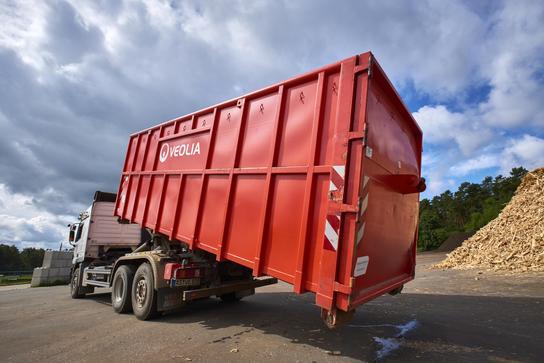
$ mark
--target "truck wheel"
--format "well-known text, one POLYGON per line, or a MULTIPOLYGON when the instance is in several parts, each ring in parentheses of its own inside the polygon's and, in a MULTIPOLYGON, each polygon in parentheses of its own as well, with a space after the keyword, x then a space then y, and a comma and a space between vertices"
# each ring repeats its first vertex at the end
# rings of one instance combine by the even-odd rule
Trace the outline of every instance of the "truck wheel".
POLYGON ((132 311, 131 296, 132 285, 135 273, 135 267, 131 265, 122 265, 116 271, 113 279, 111 297, 113 310, 118 313, 126 313, 132 311))
POLYGON ((131 293, 132 306, 134 314, 139 320, 148 320, 158 316, 157 305, 157 294, 154 288, 154 279, 152 269, 149 263, 143 263, 137 268, 132 285, 132 295, 131 293))
POLYGON ((401 293, 403 289, 404 285, 402 285, 390 291, 389 292, 390 295, 396 295, 401 293))
POLYGON ((78 266, 73 272, 71 277, 70 288, 71 298, 76 299, 82 298, 86 295, 80 290, 82 290, 79 282, 80 280, 79 275, 80 277, 80 269, 78 266))

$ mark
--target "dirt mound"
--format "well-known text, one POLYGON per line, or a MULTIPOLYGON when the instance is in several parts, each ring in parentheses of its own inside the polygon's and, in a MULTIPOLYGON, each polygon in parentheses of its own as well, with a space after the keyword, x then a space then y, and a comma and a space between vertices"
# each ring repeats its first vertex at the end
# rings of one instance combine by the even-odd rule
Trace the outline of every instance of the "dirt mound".
POLYGON ((462 245, 463 242, 473 235, 474 235, 475 232, 458 232, 449 236, 435 251, 440 252, 450 252, 462 245))
POLYGON ((431 267, 436 268, 449 268, 462 269, 481 268, 495 270, 517 272, 544 271, 544 168, 539 168, 527 174, 517 189, 512 199, 497 217, 482 228, 477 233, 448 255, 446 259, 431 267))

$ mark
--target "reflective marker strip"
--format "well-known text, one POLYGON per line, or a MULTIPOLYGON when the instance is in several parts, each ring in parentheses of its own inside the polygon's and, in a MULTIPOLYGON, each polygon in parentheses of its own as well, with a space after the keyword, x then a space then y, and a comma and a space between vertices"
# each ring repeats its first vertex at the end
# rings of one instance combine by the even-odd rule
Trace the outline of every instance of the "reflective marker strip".
MULTIPOLYGON (((338 247, 338 240, 339 239, 338 232, 338 227, 336 230, 330 222, 328 217, 326 223, 325 228, 325 235, 326 239, 329 243, 334 251, 336 251, 338 247)), ((335 216, 333 216, 333 217, 338 219, 338 226, 339 226, 339 218, 335 216)))
MULTIPOLYGON (((339 215, 327 215, 325 226, 324 247, 326 249, 334 251, 338 250, 339 236, 340 224, 341 220, 339 215)), ((345 173, 345 165, 337 165, 332 167, 330 174, 330 179, 329 192, 334 192, 339 190, 343 190, 344 185, 345 173)))
POLYGON ((362 189, 361 195, 364 196, 360 206, 359 215, 359 220, 363 222, 361 224, 359 227, 358 232, 357 230, 356 245, 358 246, 364 236, 366 221, 362 221, 363 214, 364 214, 368 207, 369 199, 369 192, 365 189, 370 179, 367 175, 363 176, 363 180, 361 189, 362 189))
POLYGON ((357 234, 357 245, 360 242, 363 237, 364 233, 365 226, 366 222, 363 222, 357 234))

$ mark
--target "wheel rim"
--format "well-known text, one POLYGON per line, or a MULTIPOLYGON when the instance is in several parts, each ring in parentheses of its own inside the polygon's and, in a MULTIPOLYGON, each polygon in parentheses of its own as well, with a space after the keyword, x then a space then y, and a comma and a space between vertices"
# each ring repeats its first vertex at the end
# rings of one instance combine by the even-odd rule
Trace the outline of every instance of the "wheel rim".
POLYGON ((146 298, 147 292, 147 285, 146 280, 143 278, 137 282, 135 296, 136 294, 136 299, 137 305, 139 308, 143 307, 146 298))
POLYGON ((122 301, 124 288, 124 283, 123 279, 119 276, 118 276, 115 282, 114 295, 114 301, 118 303, 122 301))

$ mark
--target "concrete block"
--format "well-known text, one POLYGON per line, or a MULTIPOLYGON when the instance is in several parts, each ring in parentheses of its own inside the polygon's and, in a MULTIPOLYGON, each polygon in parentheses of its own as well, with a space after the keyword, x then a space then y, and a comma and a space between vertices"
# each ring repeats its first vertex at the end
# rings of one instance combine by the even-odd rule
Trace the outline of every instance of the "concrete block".
POLYGON ((70 269, 65 267, 61 267, 57 268, 50 268, 49 276, 50 280, 52 278, 64 278, 69 277, 70 273, 70 269))
POLYGON ((47 278, 49 275, 50 270, 49 268, 45 268, 41 267, 39 268, 35 268, 33 272, 33 279, 34 277, 39 278, 47 278))
POLYGON ((36 287, 41 286, 42 280, 38 278, 34 277, 33 277, 31 281, 31 287, 36 287))
POLYGON ((49 278, 48 276, 44 276, 40 277, 33 276, 32 280, 31 281, 31 287, 43 286, 48 284, 49 278))
POLYGON ((60 268, 67 267, 71 266, 71 260, 61 259, 56 259, 54 258, 51 262, 51 266, 49 267, 56 268, 60 268))
POLYGON ((51 267, 51 263, 53 254, 53 251, 45 251, 44 255, 43 264, 42 262, 42 267, 51 267))
POLYGON ((51 269, 50 267, 49 277, 51 278, 55 278, 61 276, 61 269, 56 267, 52 267, 51 269))

